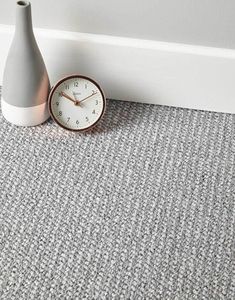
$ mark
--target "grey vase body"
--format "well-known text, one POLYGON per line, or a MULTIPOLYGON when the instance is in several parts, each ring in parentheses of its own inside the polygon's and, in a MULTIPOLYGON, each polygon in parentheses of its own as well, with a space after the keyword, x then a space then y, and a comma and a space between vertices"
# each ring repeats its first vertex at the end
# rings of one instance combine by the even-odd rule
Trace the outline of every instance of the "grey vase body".
POLYGON ((46 68, 41 54, 36 42, 33 31, 31 15, 31 6, 29 2, 23 1, 18 1, 16 9, 16 23, 15 32, 12 44, 9 51, 3 76, 2 101, 1 99, 2 112, 5 119, 14 124, 20 126, 35 126, 47 120, 49 116, 47 105, 47 101, 50 88, 49 80, 46 68))

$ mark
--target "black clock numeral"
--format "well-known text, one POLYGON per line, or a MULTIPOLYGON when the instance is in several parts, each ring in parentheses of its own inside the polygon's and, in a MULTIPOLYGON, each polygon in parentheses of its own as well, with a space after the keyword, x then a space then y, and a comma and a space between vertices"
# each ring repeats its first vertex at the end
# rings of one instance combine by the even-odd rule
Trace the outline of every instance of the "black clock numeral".
POLYGON ((95 114, 95 108, 92 112, 92 114, 95 114))
POLYGON ((59 111, 59 116, 62 116, 62 111, 59 111))
POLYGON ((65 85, 65 89, 69 90, 67 89, 69 89, 69 85, 65 85))
POLYGON ((96 105, 98 105, 98 100, 96 100, 96 105))
POLYGON ((78 125, 79 124, 79 120, 76 120, 76 124, 78 125))
POLYGON ((78 87, 78 82, 74 82, 74 87, 78 87))
POLYGON ((56 102, 57 107, 59 104, 59 102, 56 102))
POLYGON ((70 120, 70 117, 67 117, 67 124, 70 120))
POLYGON ((87 84, 85 84, 85 89, 87 89, 87 84))
POLYGON ((87 117, 85 118, 87 122, 89 122, 89 118, 87 117))

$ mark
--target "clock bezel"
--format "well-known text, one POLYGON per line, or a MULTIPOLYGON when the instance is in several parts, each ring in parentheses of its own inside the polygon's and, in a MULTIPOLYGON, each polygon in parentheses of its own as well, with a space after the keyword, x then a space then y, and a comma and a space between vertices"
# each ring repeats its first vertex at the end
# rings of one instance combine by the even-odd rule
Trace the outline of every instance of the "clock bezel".
POLYGON ((104 115, 106 108, 106 98, 104 93, 102 89, 98 83, 93 79, 87 76, 78 74, 73 74, 64 77, 58 81, 56 83, 51 89, 51 90, 48 97, 48 108, 51 118, 61 127, 66 130, 74 132, 83 132, 88 131, 94 128, 104 115), (64 82, 70 79, 72 79, 79 78, 87 80, 91 82, 97 87, 100 92, 102 96, 103 104, 103 108, 101 113, 98 119, 91 125, 87 127, 81 129, 77 129, 69 128, 65 126, 61 123, 59 121, 54 115, 52 109, 52 98, 57 88, 64 82))

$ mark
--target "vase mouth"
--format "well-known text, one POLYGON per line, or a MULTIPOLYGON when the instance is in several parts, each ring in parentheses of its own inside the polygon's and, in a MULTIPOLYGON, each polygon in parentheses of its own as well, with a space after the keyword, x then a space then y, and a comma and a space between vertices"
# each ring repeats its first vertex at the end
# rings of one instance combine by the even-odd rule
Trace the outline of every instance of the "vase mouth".
POLYGON ((28 1, 17 1, 17 5, 21 7, 26 7, 30 5, 30 2, 28 1))

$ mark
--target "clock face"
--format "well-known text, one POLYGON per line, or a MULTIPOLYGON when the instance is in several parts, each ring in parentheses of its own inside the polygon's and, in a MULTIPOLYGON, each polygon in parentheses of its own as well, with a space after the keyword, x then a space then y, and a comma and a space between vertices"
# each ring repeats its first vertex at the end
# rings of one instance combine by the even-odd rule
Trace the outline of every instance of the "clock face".
POLYGON ((103 93, 98 84, 93 80, 87 77, 79 75, 73 75, 65 78, 61 80, 53 87, 51 92, 49 96, 49 110, 52 117, 60 126, 66 129, 76 131, 84 131, 89 129, 96 125, 101 118, 104 112, 105 108, 105 98, 103 93))

